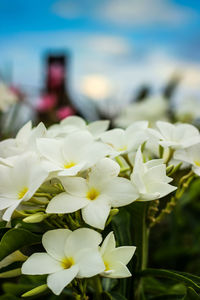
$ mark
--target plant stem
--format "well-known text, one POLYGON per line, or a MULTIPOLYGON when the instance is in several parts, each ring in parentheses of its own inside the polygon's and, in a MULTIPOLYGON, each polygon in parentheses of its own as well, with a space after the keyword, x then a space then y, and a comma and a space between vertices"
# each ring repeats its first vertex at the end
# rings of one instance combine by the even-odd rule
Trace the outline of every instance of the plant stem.
POLYGON ((103 291, 100 277, 98 275, 94 277, 93 278, 93 284, 95 291, 95 298, 93 299, 97 300, 101 300, 101 298, 102 300, 101 295, 103 291))
MULTIPOLYGON (((135 228, 135 244, 137 248, 137 258, 138 256, 137 265, 137 272, 141 272, 143 270, 147 267, 148 259, 148 245, 149 233, 149 229, 147 225, 147 214, 148 206, 149 204, 145 202, 138 202, 137 204, 137 208, 136 208, 138 213, 137 220, 137 228, 135 228)), ((134 299, 139 300, 143 300, 144 298, 143 278, 142 280, 141 278, 137 284, 137 288, 136 290, 134 299)))
POLYGON ((170 148, 169 151, 168 157, 167 158, 165 162, 165 163, 167 166, 169 162, 172 158, 174 153, 174 150, 170 148))
POLYGON ((195 177, 193 172, 191 170, 189 173, 182 177, 179 183, 178 189, 176 191, 175 195, 171 197, 170 201, 168 202, 166 206, 160 213, 156 218, 154 218, 150 224, 150 227, 152 227, 158 223, 160 223, 164 217, 168 214, 170 214, 173 209, 176 205, 179 199, 181 198, 185 191, 187 189, 191 182, 194 178, 195 177))

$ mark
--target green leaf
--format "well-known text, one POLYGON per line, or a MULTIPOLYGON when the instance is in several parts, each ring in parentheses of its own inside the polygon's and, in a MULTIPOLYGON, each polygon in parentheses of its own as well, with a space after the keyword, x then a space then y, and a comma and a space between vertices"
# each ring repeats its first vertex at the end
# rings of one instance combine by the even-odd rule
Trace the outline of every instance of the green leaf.
POLYGON ((200 277, 199 276, 184 272, 180 272, 178 271, 175 273, 177 273, 186 277, 190 279, 196 283, 198 285, 200 285, 200 277))
POLYGON ((10 228, 1 228, 0 226, 0 241, 4 235, 9 229, 10 228))
POLYGON ((182 296, 174 294, 168 295, 170 294, 164 294, 166 295, 162 295, 151 298, 151 300, 183 300, 182 297, 182 296))
POLYGON ((116 292, 111 292, 111 294, 112 298, 110 299, 115 300, 129 300, 127 298, 120 293, 116 292))
POLYGON ((7 222, 5 221, 1 221, 0 224, 0 228, 4 228, 5 227, 7 222))
POLYGON ((200 297, 195 291, 195 290, 189 287, 187 290, 187 293, 183 299, 184 300, 199 300, 200 298, 200 297))
POLYGON ((5 295, 0 296, 0 300, 19 300, 19 298, 9 294, 5 294, 5 295))
POLYGON ((162 269, 147 269, 139 273, 142 276, 149 276, 165 278, 178 281, 184 283, 186 286, 191 287, 197 291, 199 291, 200 293, 200 286, 197 284, 191 279, 175 271, 171 271, 162 269))
POLYGON ((174 294, 183 296, 184 295, 186 294, 186 287, 184 284, 180 283, 179 282, 173 285, 172 286, 171 282, 164 282, 160 279, 159 281, 157 278, 149 277, 145 277, 147 278, 143 278, 143 282, 145 293, 149 295, 155 296, 159 296, 167 294, 171 294, 174 295, 174 294))
POLYGON ((102 280, 103 290, 107 292, 111 291, 116 285, 117 285, 118 281, 117 279, 107 278, 102 278, 102 280))
POLYGON ((36 288, 36 285, 30 284, 19 284, 18 282, 18 284, 6 282, 6 283, 3 284, 3 290, 6 294, 7 293, 17 296, 22 296, 20 295, 34 288, 35 286, 36 288))
POLYGON ((101 299, 104 300, 113 300, 112 296, 107 292, 103 292, 102 294, 101 292, 101 299))
POLYGON ((0 260, 1 260, 10 254, 17 250, 21 249, 22 247, 38 243, 41 241, 41 236, 35 234, 23 229, 12 229, 7 232, 4 235, 1 240, 0 245, 0 260))

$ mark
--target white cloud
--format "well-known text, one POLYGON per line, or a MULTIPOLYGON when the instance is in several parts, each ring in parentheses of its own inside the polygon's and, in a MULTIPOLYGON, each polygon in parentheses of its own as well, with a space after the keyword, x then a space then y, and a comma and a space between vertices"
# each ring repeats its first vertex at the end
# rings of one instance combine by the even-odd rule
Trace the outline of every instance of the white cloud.
POLYGON ((104 54, 111 55, 124 55, 129 54, 132 49, 130 48, 132 48, 130 44, 126 39, 118 37, 106 35, 92 35, 94 36, 90 36, 86 41, 88 46, 92 48, 93 51, 99 52, 103 52, 104 54))
POLYGON ((70 2, 61 0, 59 1, 58 1, 52 6, 52 10, 53 12, 61 17, 65 18, 72 19, 79 17, 82 13, 82 9, 77 5, 78 4, 74 2, 70 2))
POLYGON ((121 24, 128 25, 149 25, 153 24, 172 25, 179 25, 185 22, 189 19, 194 16, 194 12, 182 6, 176 4, 169 0, 111 0, 104 3, 104 4, 99 12, 102 17, 110 21, 121 24))
POLYGON ((53 11, 58 15, 69 19, 74 18, 81 17, 93 19, 99 19, 104 22, 107 22, 120 25, 133 26, 137 26, 162 25, 174 26, 181 25, 197 15, 192 9, 176 4, 171 0, 104 0, 96 2, 97 1, 87 0, 76 1, 68 0, 59 0, 53 7, 53 11))

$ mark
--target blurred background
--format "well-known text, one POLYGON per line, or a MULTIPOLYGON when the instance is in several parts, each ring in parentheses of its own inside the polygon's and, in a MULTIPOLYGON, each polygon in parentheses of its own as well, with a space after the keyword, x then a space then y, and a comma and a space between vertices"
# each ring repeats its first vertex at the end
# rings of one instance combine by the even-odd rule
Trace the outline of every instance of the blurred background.
POLYGON ((48 125, 69 115, 77 114, 89 120, 107 118, 111 119, 114 125, 124 127, 139 119, 148 119, 153 122, 157 119, 189 121, 199 123, 200 113, 200 2, 193 0, 104 0, 100 1, 88 0, 37 0, 33 1, 21 0, 15 1, 0 0, 0 109, 3 113, 1 127, 4 133, 12 130, 16 131, 25 122, 31 118, 36 122, 43 120, 48 125))
MULTIPOLYGON (((101 119, 110 119, 113 127, 125 127, 137 120, 149 120, 152 127, 156 120, 165 120, 173 122, 188 122, 200 128, 200 1, 194 0, 45 0, 12 0, 0 0, 0 139, 13 136, 22 125, 30 119, 36 124, 41 120, 48 126, 70 115, 79 115, 90 121, 101 119)), ((200 274, 200 228, 199 224, 200 206, 199 202, 200 192, 200 180, 195 180, 189 191, 185 193, 172 213, 163 221, 162 226, 153 228, 151 237, 149 266, 167 268, 200 274)), ((147 288, 151 291, 156 282, 149 281, 147 288)), ((169 286, 164 282, 163 289, 168 292, 169 286)), ((178 285, 171 292, 178 292, 178 285)))

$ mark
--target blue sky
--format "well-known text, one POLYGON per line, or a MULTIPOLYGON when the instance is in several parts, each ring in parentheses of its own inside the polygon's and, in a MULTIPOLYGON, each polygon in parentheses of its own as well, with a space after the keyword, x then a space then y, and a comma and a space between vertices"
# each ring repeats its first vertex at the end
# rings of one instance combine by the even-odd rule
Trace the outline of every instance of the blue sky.
POLYGON ((86 76, 98 75, 109 81, 114 91, 128 99, 133 91, 143 83, 150 84, 158 91, 175 70, 188 71, 191 76, 200 74, 200 1, 192 0, 95 0, 11 0, 0 0, 0 69, 8 78, 12 72, 12 81, 17 84, 30 86, 37 89, 42 85, 42 57, 48 49, 56 50, 67 49, 71 52, 71 72, 70 77, 73 91, 80 93, 86 76))

